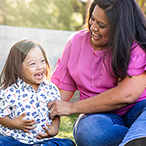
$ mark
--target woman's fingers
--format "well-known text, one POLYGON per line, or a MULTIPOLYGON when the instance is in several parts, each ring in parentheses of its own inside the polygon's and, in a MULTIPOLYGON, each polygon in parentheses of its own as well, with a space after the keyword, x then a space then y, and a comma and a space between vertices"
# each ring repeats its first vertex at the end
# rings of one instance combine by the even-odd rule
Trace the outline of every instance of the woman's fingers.
POLYGON ((52 107, 55 101, 51 101, 47 103, 47 104, 49 111, 52 107))

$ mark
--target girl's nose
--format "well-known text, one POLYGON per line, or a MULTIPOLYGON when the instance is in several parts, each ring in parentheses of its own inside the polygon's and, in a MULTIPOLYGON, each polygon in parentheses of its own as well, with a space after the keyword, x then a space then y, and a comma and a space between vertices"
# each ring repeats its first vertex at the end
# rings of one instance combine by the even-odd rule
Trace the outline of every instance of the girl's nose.
POLYGON ((37 66, 37 70, 41 70, 43 67, 41 66, 43 65, 39 63, 37 66))

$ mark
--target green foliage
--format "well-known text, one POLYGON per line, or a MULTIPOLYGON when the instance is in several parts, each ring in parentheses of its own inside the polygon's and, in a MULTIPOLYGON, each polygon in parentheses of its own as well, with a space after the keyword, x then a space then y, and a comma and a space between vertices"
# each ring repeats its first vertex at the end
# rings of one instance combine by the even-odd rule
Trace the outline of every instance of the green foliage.
MULTIPOLYGON (((87 7, 85 2, 81 2, 81 0, 31 0, 0 0, 0 24, 3 25, 7 25, 24 27, 41 28, 50 29, 65 30, 69 30, 73 31, 77 30, 81 28, 85 18, 86 12, 87 7)), ((145 7, 146 9, 146 2, 143 0, 136 0, 139 4, 144 12, 146 12, 145 7)))
POLYGON ((70 139, 74 141, 73 134, 73 126, 75 122, 78 117, 79 114, 74 114, 70 116, 63 116, 61 117, 61 121, 58 135, 56 137, 62 138, 66 138, 70 139))
POLYGON ((76 6, 78 10, 82 3, 77 0, 42 0, 44 1, 36 0, 0 0, 0 13, 3 15, 0 15, 0 24, 5 25, 17 26, 26 27, 45 28, 48 29, 69 30, 73 30, 72 31, 76 30, 82 26, 83 18, 82 13, 78 11, 76 11, 75 12, 76 6))

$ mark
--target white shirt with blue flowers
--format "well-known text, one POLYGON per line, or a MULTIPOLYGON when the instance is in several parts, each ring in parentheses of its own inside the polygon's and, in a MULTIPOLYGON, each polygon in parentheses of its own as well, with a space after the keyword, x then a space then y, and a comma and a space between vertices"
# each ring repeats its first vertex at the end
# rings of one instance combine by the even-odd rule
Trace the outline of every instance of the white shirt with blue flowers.
POLYGON ((36 121, 35 127, 32 131, 31 129, 29 134, 21 130, 15 129, 11 129, 4 127, 0 124, 0 134, 7 135, 5 136, 10 136, 23 143, 29 144, 33 144, 41 140, 36 139, 37 132, 38 133, 43 133, 45 132, 42 127, 43 126, 47 127, 46 126, 46 122, 47 123, 51 124, 51 120, 50 118, 49 120, 47 103, 54 100, 60 100, 60 94, 58 88, 52 83, 47 81, 43 81, 39 86, 37 92, 28 84, 23 81, 24 80, 18 79, 17 82, 18 85, 14 84, 7 88, 3 90, 1 90, 0 95, 0 117, 3 117, 8 116, 12 119, 14 119, 19 116, 23 113, 27 113, 27 116, 23 118, 26 119, 35 119, 36 121))

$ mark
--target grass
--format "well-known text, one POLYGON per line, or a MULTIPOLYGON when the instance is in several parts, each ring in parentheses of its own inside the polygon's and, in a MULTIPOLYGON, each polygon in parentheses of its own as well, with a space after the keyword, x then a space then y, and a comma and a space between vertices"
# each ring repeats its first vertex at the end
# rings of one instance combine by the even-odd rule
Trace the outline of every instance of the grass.
POLYGON ((73 126, 75 122, 78 117, 79 114, 74 114, 70 116, 62 116, 61 119, 59 130, 59 132, 57 136, 55 137, 62 138, 66 138, 70 139, 74 141, 73 134, 73 126))

